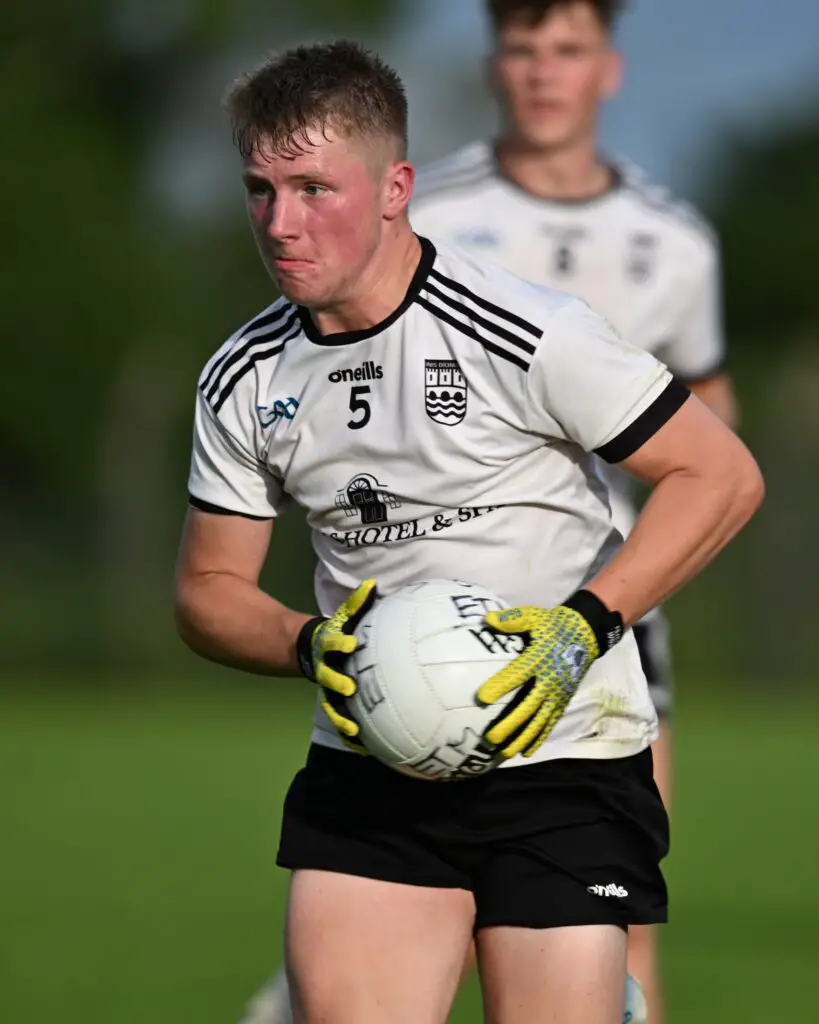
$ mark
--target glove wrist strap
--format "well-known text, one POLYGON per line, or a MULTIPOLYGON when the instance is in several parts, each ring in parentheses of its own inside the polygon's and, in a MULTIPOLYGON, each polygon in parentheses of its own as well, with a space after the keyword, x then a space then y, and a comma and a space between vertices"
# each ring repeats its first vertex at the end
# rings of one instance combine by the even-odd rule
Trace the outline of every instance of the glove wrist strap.
POLYGON ((304 677, 311 681, 316 683, 314 660, 313 662, 312 643, 313 635, 318 627, 327 620, 326 617, 318 616, 310 619, 302 626, 297 637, 295 648, 299 669, 304 677))
POLYGON ((609 610, 607 606, 595 594, 588 590, 581 589, 574 594, 564 602, 564 606, 578 612, 587 621, 595 636, 601 655, 611 649, 623 637, 624 629, 622 617, 619 612, 609 610))

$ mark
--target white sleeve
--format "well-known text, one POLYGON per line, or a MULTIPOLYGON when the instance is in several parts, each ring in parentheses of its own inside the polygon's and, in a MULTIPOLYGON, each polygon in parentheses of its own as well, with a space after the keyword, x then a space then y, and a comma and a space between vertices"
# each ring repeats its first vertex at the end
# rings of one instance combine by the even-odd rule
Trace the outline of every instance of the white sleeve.
POLYGON ((652 354, 625 344, 607 323, 583 302, 576 300, 568 303, 555 313, 534 356, 527 378, 527 411, 530 428, 546 437, 573 442, 611 462, 620 462, 639 448, 676 412, 688 396, 688 392, 652 354))
POLYGON ((719 372, 725 361, 725 345, 722 318, 722 296, 719 254, 715 244, 708 242, 692 268, 693 274, 687 283, 680 315, 671 335, 664 342, 656 354, 683 383, 703 380, 719 372))
POLYGON ((188 487, 192 506, 266 519, 275 517, 283 503, 283 488, 264 463, 260 455, 254 411, 249 402, 245 410, 234 398, 236 391, 217 415, 207 399, 197 390, 192 459, 188 487))

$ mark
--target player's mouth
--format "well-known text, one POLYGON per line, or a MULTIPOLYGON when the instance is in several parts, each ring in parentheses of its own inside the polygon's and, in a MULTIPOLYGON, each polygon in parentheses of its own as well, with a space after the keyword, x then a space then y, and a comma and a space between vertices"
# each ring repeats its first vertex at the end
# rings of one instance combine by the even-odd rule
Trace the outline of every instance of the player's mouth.
POLYGON ((273 262, 278 272, 286 273, 292 273, 306 270, 312 266, 311 262, 303 259, 287 256, 281 256, 275 258, 273 262))
POLYGON ((566 104, 562 101, 555 99, 532 99, 526 103, 527 112, 533 115, 548 116, 553 116, 564 112, 566 108, 566 104))

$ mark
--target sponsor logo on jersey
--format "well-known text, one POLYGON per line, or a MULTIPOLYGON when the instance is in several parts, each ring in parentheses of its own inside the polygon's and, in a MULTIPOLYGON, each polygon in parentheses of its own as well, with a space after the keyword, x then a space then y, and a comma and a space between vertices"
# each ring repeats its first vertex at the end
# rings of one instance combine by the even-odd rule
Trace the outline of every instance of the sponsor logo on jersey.
POLYGON ((277 399, 268 406, 257 405, 256 409, 259 420, 263 428, 268 428, 280 420, 291 421, 294 417, 299 407, 299 401, 292 396, 282 399, 277 399))
POLYGON ((651 234, 643 232, 637 232, 630 237, 627 255, 626 270, 629 277, 636 283, 644 283, 651 275, 655 265, 658 243, 657 237, 651 234))
POLYGON ((357 475, 343 488, 336 493, 335 506, 343 510, 348 517, 358 516, 362 525, 370 526, 387 522, 388 518, 388 508, 399 508, 402 503, 370 474, 363 473, 357 475))
POLYGON ((553 273, 558 276, 571 276, 577 271, 577 244, 586 238, 587 232, 585 228, 574 226, 565 226, 541 225, 541 233, 553 240, 555 244, 553 260, 553 273))
POLYGON ((428 415, 434 422, 444 425, 453 426, 461 422, 465 417, 467 405, 467 383, 457 362, 453 360, 436 360, 425 360, 425 408, 428 415))
POLYGON ((383 366, 377 365, 372 361, 365 361, 362 365, 354 369, 347 368, 341 369, 331 372, 328 376, 328 380, 333 383, 383 379, 383 366))
POLYGON ((500 243, 500 238, 499 234, 491 229, 479 227, 471 229, 465 229, 459 232, 455 236, 455 243, 466 248, 475 247, 497 247, 500 243))
POLYGON ((587 887, 587 891, 596 896, 623 898, 629 895, 627 890, 623 887, 613 882, 608 884, 602 884, 591 885, 587 887))
POLYGON ((443 510, 423 518, 412 518, 397 522, 388 522, 388 510, 401 507, 402 502, 389 493, 370 474, 358 474, 346 487, 339 490, 334 503, 350 517, 359 516, 360 526, 356 529, 330 532, 330 539, 346 548, 355 549, 437 535, 450 529, 459 524, 467 523, 484 515, 495 512, 500 506, 477 506, 443 510))

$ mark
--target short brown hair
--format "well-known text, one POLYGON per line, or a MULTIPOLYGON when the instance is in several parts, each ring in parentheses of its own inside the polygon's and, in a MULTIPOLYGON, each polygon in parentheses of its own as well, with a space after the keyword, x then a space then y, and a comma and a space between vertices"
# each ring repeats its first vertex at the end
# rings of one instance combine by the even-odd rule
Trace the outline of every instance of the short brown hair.
POLYGON ((254 71, 239 78, 230 89, 223 103, 231 119, 234 144, 244 157, 262 144, 274 151, 300 148, 309 140, 308 129, 318 127, 324 132, 331 126, 345 136, 356 134, 394 138, 404 158, 407 145, 407 104, 405 90, 398 74, 374 53, 353 42, 342 40, 331 43, 297 47, 270 58, 254 71))
POLYGON ((589 4, 594 10, 601 23, 608 31, 612 30, 617 19, 626 5, 626 0, 488 0, 489 15, 496 31, 504 27, 511 21, 522 21, 530 27, 536 26, 555 9, 570 6, 574 2, 584 2, 589 4))

